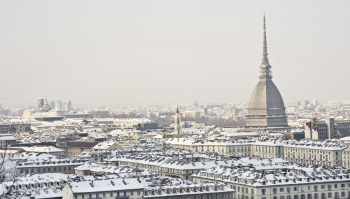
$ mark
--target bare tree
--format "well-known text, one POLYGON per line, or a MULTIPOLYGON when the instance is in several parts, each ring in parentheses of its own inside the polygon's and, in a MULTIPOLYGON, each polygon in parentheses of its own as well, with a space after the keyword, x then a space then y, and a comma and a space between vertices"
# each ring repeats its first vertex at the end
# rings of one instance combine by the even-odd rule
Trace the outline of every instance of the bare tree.
POLYGON ((12 159, 14 155, 14 149, 9 148, 6 141, 6 143, 5 147, 0 149, 1 150, 0 161, 0 183, 1 187, 0 198, 7 199, 14 199, 14 198, 18 199, 26 195, 26 191, 22 192, 22 193, 14 189, 16 182, 18 182, 21 171, 17 170, 17 166, 16 165, 12 160, 12 159), (4 183, 7 183, 6 188, 4 184, 4 183))

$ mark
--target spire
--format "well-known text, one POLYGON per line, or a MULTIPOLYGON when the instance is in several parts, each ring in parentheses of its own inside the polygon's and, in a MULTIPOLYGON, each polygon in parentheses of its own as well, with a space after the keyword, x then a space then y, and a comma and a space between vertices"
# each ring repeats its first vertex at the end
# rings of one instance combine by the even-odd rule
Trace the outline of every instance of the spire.
POLYGON ((267 48, 266 33, 266 26, 265 19, 265 15, 264 13, 263 22, 263 53, 262 66, 263 66, 267 67, 265 66, 269 65, 268 58, 267 48))
POLYGON ((177 113, 179 113, 179 110, 177 106, 176 114, 177 113))
POLYGON ((260 74, 259 78, 262 79, 270 79, 272 78, 271 65, 269 64, 268 57, 267 49, 266 32, 266 26, 265 19, 265 15, 264 13, 263 22, 263 51, 262 56, 263 54, 262 62, 260 66, 260 74))

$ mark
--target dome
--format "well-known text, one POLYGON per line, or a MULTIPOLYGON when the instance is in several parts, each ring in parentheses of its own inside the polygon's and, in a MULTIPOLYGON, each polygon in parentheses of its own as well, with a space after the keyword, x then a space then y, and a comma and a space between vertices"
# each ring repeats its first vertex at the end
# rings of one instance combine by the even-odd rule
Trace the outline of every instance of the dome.
POLYGON ((261 79, 255 88, 250 98, 248 109, 248 110, 252 110, 275 109, 285 109, 283 100, 281 95, 278 89, 271 79, 261 79))

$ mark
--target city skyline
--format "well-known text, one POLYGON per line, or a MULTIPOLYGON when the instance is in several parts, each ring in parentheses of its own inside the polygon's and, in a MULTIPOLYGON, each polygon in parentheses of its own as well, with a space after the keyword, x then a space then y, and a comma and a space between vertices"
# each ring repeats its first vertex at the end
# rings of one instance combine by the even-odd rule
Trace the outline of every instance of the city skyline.
POLYGON ((258 74, 257 70, 261 53, 261 18, 264 11, 269 22, 269 51, 274 69, 274 80, 287 104, 304 99, 317 99, 322 101, 350 99, 350 93, 339 91, 346 89, 350 58, 345 54, 349 50, 350 42, 348 35, 350 29, 340 21, 350 15, 345 9, 349 3, 341 0, 337 5, 323 1, 316 3, 312 1, 287 3, 274 1, 249 3, 236 3, 224 1, 219 5, 206 1, 200 4, 188 2, 166 2, 155 1, 148 3, 107 2, 106 4, 97 4, 88 1, 82 5, 71 1, 69 8, 53 1, 44 3, 33 2, 22 4, 14 2, 2 2, 1 10, 4 17, 0 17, 0 26, 4 31, 0 33, 0 72, 7 75, 0 79, 2 95, 0 100, 4 106, 11 107, 25 106, 38 97, 47 97, 51 99, 69 99, 78 105, 176 104, 190 103, 195 100, 204 103, 221 103, 248 102, 258 74))

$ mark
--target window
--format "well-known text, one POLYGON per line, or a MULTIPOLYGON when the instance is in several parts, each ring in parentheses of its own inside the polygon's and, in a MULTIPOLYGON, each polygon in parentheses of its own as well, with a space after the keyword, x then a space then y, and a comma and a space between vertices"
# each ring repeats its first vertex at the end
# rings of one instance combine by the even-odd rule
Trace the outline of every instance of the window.
POLYGON ((334 184, 334 188, 337 188, 337 184, 334 184))
POLYGON ((294 191, 298 191, 298 187, 294 187, 294 191))
POLYGON ((265 195, 266 191, 266 189, 261 189, 262 195, 265 195))
POLYGON ((284 188, 280 188, 280 192, 284 192, 284 188))
POLYGON ((274 196, 273 199, 277 199, 277 196, 274 196))
POLYGON ((84 194, 82 194, 82 198, 84 198, 84 194))
POLYGON ((324 193, 321 194, 321 199, 325 199, 326 198, 326 194, 324 193))
POLYGON ((285 199, 285 197, 284 196, 280 196, 280 199, 285 199))
POLYGON ((331 185, 327 185, 329 192, 331 189, 331 185))
POLYGON ((329 199, 330 198, 332 197, 332 193, 330 191, 328 194, 329 199))
POLYGON ((318 199, 318 194, 316 193, 315 192, 314 197, 316 199, 318 199))
POLYGON ((74 197, 77 199, 78 197, 78 195, 76 194, 74 194, 74 197))
POLYGON ((110 197, 113 197, 113 192, 110 192, 110 197))
POLYGON ((277 192, 277 188, 273 188, 273 193, 276 194, 277 192))
POLYGON ((310 194, 308 194, 307 197, 307 199, 312 199, 312 195, 310 194))
POLYGON ((325 189, 325 185, 321 185, 321 189, 325 189))
POLYGON ((291 199, 291 195, 287 195, 286 199, 287 197, 287 199, 291 199))
POLYGON ((130 191, 130 195, 133 196, 133 191, 130 191))
POLYGON ((103 193, 103 197, 106 197, 106 193, 103 193))
POLYGON ((314 191, 317 191, 318 187, 319 186, 314 186, 314 191))
POLYGON ((345 197, 345 192, 341 192, 341 197, 345 197))
POLYGON ((339 193, 337 192, 335 192, 335 198, 339 198, 339 193))

